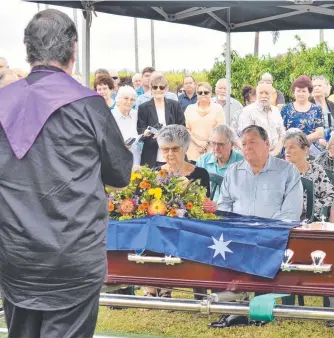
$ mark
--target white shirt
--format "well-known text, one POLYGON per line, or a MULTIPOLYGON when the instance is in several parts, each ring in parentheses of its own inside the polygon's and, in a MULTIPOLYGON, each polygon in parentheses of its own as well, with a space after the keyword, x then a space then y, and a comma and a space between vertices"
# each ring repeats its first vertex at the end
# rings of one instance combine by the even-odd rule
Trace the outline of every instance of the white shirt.
MULTIPOLYGON (((166 126, 165 111, 165 109, 161 108, 157 108, 157 112, 158 118, 159 123, 163 125, 164 126, 166 126)), ((162 152, 159 147, 156 160, 158 162, 166 162, 164 158, 163 157, 162 152)))
MULTIPOLYGON (((136 110, 131 110, 128 116, 123 115, 119 110, 116 105, 115 108, 111 111, 121 132, 124 140, 125 141, 130 138, 135 138, 138 136, 137 127, 138 114, 136 110)), ((130 150, 133 154, 134 158, 134 165, 140 165, 141 151, 140 145, 138 143, 132 146, 131 146, 130 150)))

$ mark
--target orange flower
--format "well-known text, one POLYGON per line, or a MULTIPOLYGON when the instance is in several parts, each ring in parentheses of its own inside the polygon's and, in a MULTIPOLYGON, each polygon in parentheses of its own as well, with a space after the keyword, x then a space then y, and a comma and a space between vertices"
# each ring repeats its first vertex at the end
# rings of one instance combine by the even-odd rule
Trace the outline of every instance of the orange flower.
POLYGON ((166 205, 160 200, 153 200, 150 205, 148 209, 148 214, 149 216, 158 215, 165 215, 167 210, 166 209, 166 205))
POLYGON ((150 189, 151 188, 151 184, 150 183, 146 181, 145 184, 146 182, 145 187, 146 189, 150 189))
POLYGON ((177 215, 177 211, 175 209, 171 209, 169 212, 169 216, 174 217, 177 215))
POLYGON ((135 201, 129 198, 125 198, 127 199, 122 200, 119 205, 119 212, 123 215, 128 215, 132 214, 135 210, 136 209, 136 205, 135 201))
POLYGON ((190 210, 191 209, 193 208, 193 204, 190 202, 189 201, 186 205, 186 209, 190 210))
POLYGON ((113 212, 115 208, 114 204, 110 201, 108 203, 108 208, 109 212, 113 212))
POLYGON ((167 173, 166 172, 166 171, 162 169, 162 171, 161 169, 158 173, 158 176, 163 177, 165 177, 167 173))
POLYGON ((142 182, 141 181, 139 185, 141 189, 145 189, 147 184, 147 182, 148 181, 144 180, 142 182))
POLYGON ((142 202, 141 206, 142 204, 144 208, 145 207, 146 210, 149 206, 149 202, 145 201, 143 202, 142 202))
POLYGON ((140 204, 138 207, 139 210, 142 211, 146 211, 147 209, 147 208, 144 204, 140 204))

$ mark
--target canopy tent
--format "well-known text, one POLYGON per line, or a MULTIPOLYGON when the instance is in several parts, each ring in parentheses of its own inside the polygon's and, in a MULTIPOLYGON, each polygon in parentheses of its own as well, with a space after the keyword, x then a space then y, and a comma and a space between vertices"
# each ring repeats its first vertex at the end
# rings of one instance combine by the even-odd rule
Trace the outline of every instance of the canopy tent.
MULTIPOLYGON (((109 1, 105 0, 85 1, 49 0, 24 0, 31 2, 82 9, 86 20, 83 37, 83 78, 86 86, 89 82, 89 68, 90 50, 89 37, 90 27, 94 11, 118 15, 178 23, 201 27, 226 32, 226 78, 230 83, 231 77, 230 38, 230 32, 274 31, 280 30, 315 29, 329 29, 334 28, 334 0, 322 1, 314 0, 288 0, 282 1, 264 0, 218 1, 168 0, 153 1, 137 0, 109 1)), ((229 93, 228 93, 226 119, 229 123, 229 93)), ((231 91, 228 85, 228 92, 231 91)))

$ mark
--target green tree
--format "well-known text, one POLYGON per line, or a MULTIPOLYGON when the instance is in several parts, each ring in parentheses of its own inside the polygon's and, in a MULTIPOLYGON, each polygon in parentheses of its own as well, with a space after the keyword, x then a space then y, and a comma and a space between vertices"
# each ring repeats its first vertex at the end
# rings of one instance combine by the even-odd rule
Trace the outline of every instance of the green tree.
MULTIPOLYGON (((232 51, 231 56, 232 95, 242 101, 241 90, 244 85, 249 85, 256 86, 262 74, 269 71, 274 76, 274 86, 284 93, 285 97, 288 101, 292 99, 291 84, 298 76, 303 75, 313 76, 323 74, 329 79, 330 83, 334 83, 334 50, 331 50, 325 42, 313 48, 307 48, 306 44, 296 35, 296 47, 289 49, 286 53, 276 57, 266 56, 259 58, 250 54, 241 58, 236 51, 232 51)), ((225 63, 226 47, 225 47, 220 60, 216 59, 214 66, 208 74, 208 80, 213 86, 217 80, 226 76, 226 68, 225 63)))

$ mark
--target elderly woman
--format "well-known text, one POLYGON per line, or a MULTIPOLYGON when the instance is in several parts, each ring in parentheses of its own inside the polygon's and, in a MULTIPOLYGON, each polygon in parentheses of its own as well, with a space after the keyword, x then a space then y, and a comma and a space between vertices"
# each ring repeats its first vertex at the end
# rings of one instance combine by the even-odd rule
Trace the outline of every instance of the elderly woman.
MULTIPOLYGON (((232 129, 226 125, 220 125, 213 129, 212 134, 210 140, 210 145, 213 151, 202 155, 201 155, 199 159, 196 164, 199 167, 205 168, 209 173, 214 173, 223 177, 229 165, 236 162, 243 160, 243 156, 239 153, 232 149, 236 145, 237 139, 236 135, 232 129)), ((216 202, 218 201, 220 191, 217 189, 213 200, 216 202)))
MULTIPOLYGON (((310 147, 310 143, 305 134, 297 129, 291 129, 285 136, 283 142, 285 150, 285 159, 296 166, 302 176, 312 181, 314 185, 315 193, 315 217, 320 219, 321 213, 323 207, 332 207, 334 200, 334 188, 322 166, 315 162, 307 160, 310 147)), ((304 194, 304 202, 303 215, 306 215, 306 197, 304 194)))
POLYGON ((330 96, 330 91, 331 87, 328 80, 325 76, 321 75, 319 76, 313 76, 312 79, 313 90, 312 93, 312 102, 321 107, 323 112, 325 132, 325 139, 321 139, 320 142, 323 146, 326 146, 326 142, 330 139, 330 132, 333 127, 334 119, 334 103, 328 100, 329 94, 330 96))
POLYGON ((136 92, 133 87, 129 86, 120 87, 120 88, 116 97, 116 103, 115 108, 111 111, 121 132, 125 142, 129 149, 133 153, 134 159, 134 165, 140 165, 141 149, 139 142, 136 140, 134 143, 133 139, 137 139, 138 135, 137 130, 137 122, 138 118, 137 111, 132 108, 134 103, 136 99, 136 92))
POLYGON ((111 98, 112 93, 114 86, 113 80, 109 75, 105 74, 101 74, 101 75, 96 76, 94 82, 94 90, 96 91, 105 99, 106 103, 110 109, 114 109, 114 102, 111 98))
MULTIPOLYGON (((199 180, 200 185, 201 185, 207 189, 207 197, 210 197, 210 186, 209 175, 206 169, 195 166, 185 161, 185 155, 188 149, 190 142, 190 134, 184 126, 180 125, 169 125, 160 130, 157 136, 157 141, 163 155, 164 161, 167 163, 154 169, 158 171, 162 169, 169 173, 178 173, 191 181, 199 180)), ((146 287, 144 290, 146 296, 157 296, 170 298, 171 294, 170 290, 164 289, 158 289, 151 287, 146 287)), ((206 291, 203 289, 196 289, 197 292, 202 293, 206 291)))
POLYGON ((281 114, 283 119, 284 127, 288 130, 291 128, 297 128, 306 134, 309 142, 313 143, 311 147, 311 154, 316 155, 321 151, 317 150, 319 147, 318 140, 324 137, 324 121, 321 107, 310 102, 309 99, 313 89, 312 80, 308 77, 303 75, 297 78, 292 85, 292 89, 295 98, 295 102, 285 105, 282 109, 281 114))
POLYGON ((212 133, 212 130, 219 125, 224 124, 225 118, 223 108, 219 104, 211 102, 212 92, 211 86, 205 82, 198 83, 196 90, 198 98, 197 103, 188 105, 185 111, 186 126, 190 132, 191 138, 189 149, 187 153, 188 160, 194 163, 199 159, 200 155, 204 154, 211 150, 209 139, 212 133))
POLYGON ((332 133, 330 138, 327 144, 327 150, 326 150, 319 155, 315 160, 315 162, 322 166, 325 169, 332 171, 334 171, 334 133, 332 133))
MULTIPOLYGON (((150 86, 152 97, 148 102, 143 103, 138 106, 138 117, 137 130, 139 134, 143 134, 149 126, 155 128, 172 124, 184 125, 185 123, 184 115, 181 110, 179 102, 165 97, 168 87, 167 79, 161 74, 152 75, 150 81, 150 86)), ((141 166, 146 164, 151 168, 165 163, 164 157, 162 152, 159 148, 156 140, 156 136, 152 133, 145 133, 145 137, 143 140, 144 144, 141 159, 141 166)))

